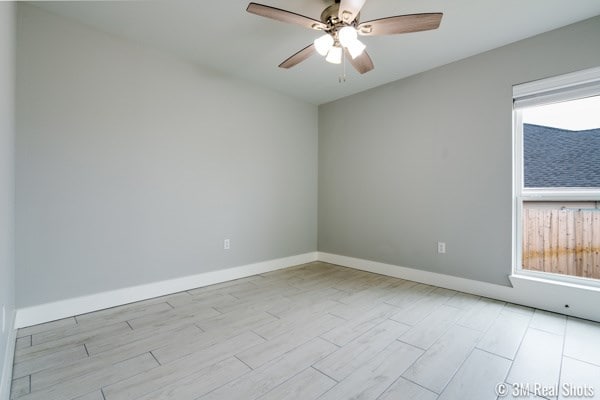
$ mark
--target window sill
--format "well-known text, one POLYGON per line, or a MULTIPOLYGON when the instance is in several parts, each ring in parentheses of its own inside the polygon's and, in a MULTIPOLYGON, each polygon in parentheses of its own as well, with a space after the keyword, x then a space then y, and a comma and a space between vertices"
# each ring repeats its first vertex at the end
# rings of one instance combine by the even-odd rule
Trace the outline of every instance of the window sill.
POLYGON ((584 278, 580 278, 554 274, 530 272, 520 272, 509 275, 509 279, 513 287, 523 286, 523 284, 530 284, 551 285, 598 293, 600 294, 600 281, 584 278))

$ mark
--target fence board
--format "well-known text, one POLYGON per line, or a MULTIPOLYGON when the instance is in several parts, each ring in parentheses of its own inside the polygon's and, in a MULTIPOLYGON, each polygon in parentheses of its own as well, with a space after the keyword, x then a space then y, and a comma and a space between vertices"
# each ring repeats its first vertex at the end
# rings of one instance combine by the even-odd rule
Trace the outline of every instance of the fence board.
POLYGON ((536 221, 537 246, 535 251, 537 258, 537 269, 543 272, 544 268, 544 259, 543 255, 544 251, 544 213, 539 211, 536 221))
POLYGON ((592 250, 592 219, 591 212, 587 210, 582 211, 583 217, 583 233, 584 237, 583 242, 584 242, 583 255, 583 273, 585 277, 591 277, 593 270, 591 248, 592 250))
POLYGON ((557 252, 557 261, 556 259, 557 267, 557 273, 564 274, 568 274, 568 267, 567 258, 568 244, 567 235, 568 231, 567 220, 567 210, 558 210, 558 225, 556 230, 558 235, 557 252))
POLYGON ((594 270, 592 276, 600 276, 600 212, 596 212, 592 214, 593 221, 592 224, 592 230, 593 240, 592 244, 593 260, 594 270))
POLYGON ((566 257, 567 259, 567 274, 569 275, 576 276, 576 259, 573 255, 575 254, 576 243, 575 234, 575 219, 573 213, 575 212, 572 210, 565 210, 567 217, 567 233, 566 231, 567 239, 566 257))
POLYGON ((581 212, 576 212, 575 215, 575 253, 576 271, 575 275, 578 276, 583 277, 583 217, 581 212))
POLYGON ((559 247, 558 243, 559 231, 558 216, 558 212, 553 212, 553 210, 549 210, 550 218, 550 223, 549 227, 550 231, 550 255, 551 271, 554 273, 558 273, 558 259, 559 247))

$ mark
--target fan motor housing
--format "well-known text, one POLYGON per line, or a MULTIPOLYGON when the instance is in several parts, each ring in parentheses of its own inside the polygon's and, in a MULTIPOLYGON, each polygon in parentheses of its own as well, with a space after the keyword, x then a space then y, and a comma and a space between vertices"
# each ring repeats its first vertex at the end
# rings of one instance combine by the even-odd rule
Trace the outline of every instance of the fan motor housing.
MULTIPOLYGON (((341 26, 345 25, 343 21, 339 18, 339 13, 340 3, 336 0, 336 2, 324 9, 322 13, 320 18, 323 23, 331 27, 341 26)), ((359 20, 360 14, 358 14, 354 19, 353 24, 355 24, 359 20)))
POLYGON ((335 25, 335 23, 339 22, 339 20, 338 16, 340 4, 339 3, 335 3, 325 8, 321 14, 321 22, 328 24, 335 25))

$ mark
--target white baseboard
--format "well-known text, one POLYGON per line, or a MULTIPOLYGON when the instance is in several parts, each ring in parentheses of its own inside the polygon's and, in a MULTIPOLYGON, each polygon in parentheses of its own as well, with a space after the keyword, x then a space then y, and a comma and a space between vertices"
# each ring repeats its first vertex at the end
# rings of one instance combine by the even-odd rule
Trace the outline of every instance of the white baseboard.
POLYGON ((327 253, 319 252, 317 258, 321 261, 361 270, 404 279, 487 297, 513 303, 578 317, 600 322, 600 289, 573 285, 565 285, 552 281, 521 276, 509 276, 512 287, 499 285, 421 270, 327 253), (570 305, 566 309, 565 305, 570 305))
POLYGON ((21 328, 68 317, 139 301, 214 284, 272 271, 310 262, 317 261, 317 251, 303 254, 246 265, 179 278, 115 290, 23 308, 17 309, 15 328, 21 328))
POLYGON ((8 322, 7 331, 9 332, 7 336, 7 342, 5 343, 6 349, 4 360, 2 360, 2 372, 0 378, 0 400, 9 400, 12 380, 12 371, 14 356, 16 341, 16 330, 14 327, 16 313, 12 312, 8 322))
POLYGON ((303 254, 180 278, 115 290, 18 309, 16 313, 15 329, 134 302, 218 283, 285 268, 318 260, 347 267, 418 282, 505 301, 600 322, 600 289, 561 284, 551 281, 520 276, 509 276, 513 287, 499 285, 443 274, 322 252, 312 252, 303 254))

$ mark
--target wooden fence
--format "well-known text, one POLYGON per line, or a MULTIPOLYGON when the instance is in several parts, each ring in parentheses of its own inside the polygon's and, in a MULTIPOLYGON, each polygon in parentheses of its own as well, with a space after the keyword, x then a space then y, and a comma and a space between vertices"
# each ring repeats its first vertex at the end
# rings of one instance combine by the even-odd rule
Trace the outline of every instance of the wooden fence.
POLYGON ((525 207, 523 211, 523 268, 525 269, 584 277, 600 279, 600 209, 561 209, 529 208, 525 207))

